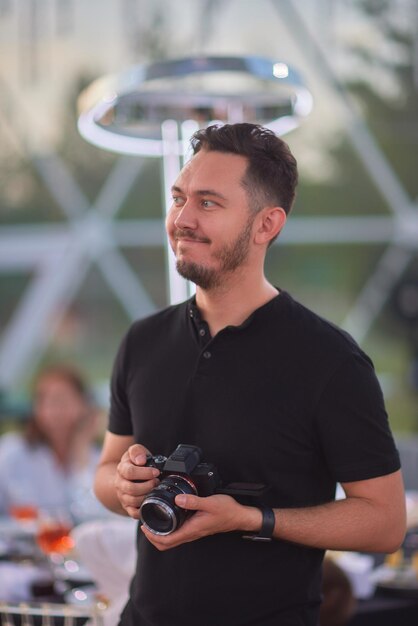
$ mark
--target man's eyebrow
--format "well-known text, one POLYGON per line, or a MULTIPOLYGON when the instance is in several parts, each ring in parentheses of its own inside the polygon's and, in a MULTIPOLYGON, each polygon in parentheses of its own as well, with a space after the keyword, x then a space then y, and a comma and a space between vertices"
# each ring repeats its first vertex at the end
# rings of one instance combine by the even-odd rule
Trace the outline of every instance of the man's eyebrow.
MULTIPOLYGON (((217 191, 212 189, 204 189, 200 190, 197 190, 195 193, 200 196, 211 196, 219 198, 225 201, 228 199, 224 196, 224 195, 217 191)), ((184 191, 179 187, 174 185, 171 189, 173 193, 174 192, 184 194, 184 191)))
POLYGON ((219 192, 215 190, 209 189, 205 189, 201 190, 196 190, 197 195, 206 196, 208 196, 207 195, 216 197, 226 201, 227 199, 224 195, 219 192))

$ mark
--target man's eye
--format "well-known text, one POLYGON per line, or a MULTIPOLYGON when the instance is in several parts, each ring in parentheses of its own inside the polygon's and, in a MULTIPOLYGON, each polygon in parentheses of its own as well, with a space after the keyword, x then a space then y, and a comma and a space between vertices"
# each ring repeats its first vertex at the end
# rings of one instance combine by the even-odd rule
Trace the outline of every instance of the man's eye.
POLYGON ((173 196, 172 199, 174 205, 179 206, 182 204, 183 204, 183 199, 181 197, 177 196, 173 196))
POLYGON ((212 201, 208 200, 203 200, 202 202, 202 206, 205 208, 211 208, 217 205, 216 204, 216 203, 212 201))

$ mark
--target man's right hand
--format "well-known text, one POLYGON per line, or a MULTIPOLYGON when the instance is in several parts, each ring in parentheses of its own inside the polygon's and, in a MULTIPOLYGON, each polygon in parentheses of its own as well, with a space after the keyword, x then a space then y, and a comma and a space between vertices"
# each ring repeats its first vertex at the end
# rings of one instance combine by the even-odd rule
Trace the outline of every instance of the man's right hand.
POLYGON ((159 482, 157 477, 160 473, 158 469, 151 467, 145 467, 146 460, 146 456, 149 452, 145 447, 139 444, 134 444, 124 453, 117 467, 115 482, 115 487, 117 496, 123 508, 129 516, 136 519, 140 519, 139 509, 144 499, 159 482))

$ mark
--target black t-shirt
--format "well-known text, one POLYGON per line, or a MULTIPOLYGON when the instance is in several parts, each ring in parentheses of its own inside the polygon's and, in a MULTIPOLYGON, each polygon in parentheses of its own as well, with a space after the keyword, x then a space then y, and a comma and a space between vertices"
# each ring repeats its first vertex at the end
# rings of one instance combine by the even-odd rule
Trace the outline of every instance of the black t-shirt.
MULTIPOLYGON (((113 376, 109 430, 116 434, 131 435, 155 454, 169 455, 179 443, 198 445, 203 451, 205 461, 215 463, 224 482, 256 482, 270 485, 263 503, 277 508, 302 507, 328 502, 334 499, 336 482, 358 481, 398 471, 400 462, 389 428, 382 395, 370 359, 364 354, 350 336, 282 293, 255 311, 240 327, 226 327, 213 338, 192 299, 134 323, 123 341, 116 360, 113 376)), ((322 551, 278 540, 262 543, 243 540, 240 533, 218 534, 160 553, 138 532, 138 568, 131 587, 131 599, 123 614, 122 624, 140 626, 228 626, 316 625, 320 596, 322 551)))

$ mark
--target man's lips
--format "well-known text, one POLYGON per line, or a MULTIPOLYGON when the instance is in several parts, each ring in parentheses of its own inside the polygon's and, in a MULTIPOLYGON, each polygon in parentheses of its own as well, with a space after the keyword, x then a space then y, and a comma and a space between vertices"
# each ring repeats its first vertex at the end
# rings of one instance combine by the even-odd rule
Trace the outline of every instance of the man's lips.
POLYGON ((174 238, 176 242, 178 242, 183 243, 181 242, 190 243, 203 243, 207 244, 210 243, 210 239, 203 237, 199 237, 193 234, 175 232, 174 234, 174 238))
POLYGON ((208 240, 200 239, 193 239, 185 237, 179 237, 175 239, 175 240, 180 243, 209 243, 209 241, 208 240))

